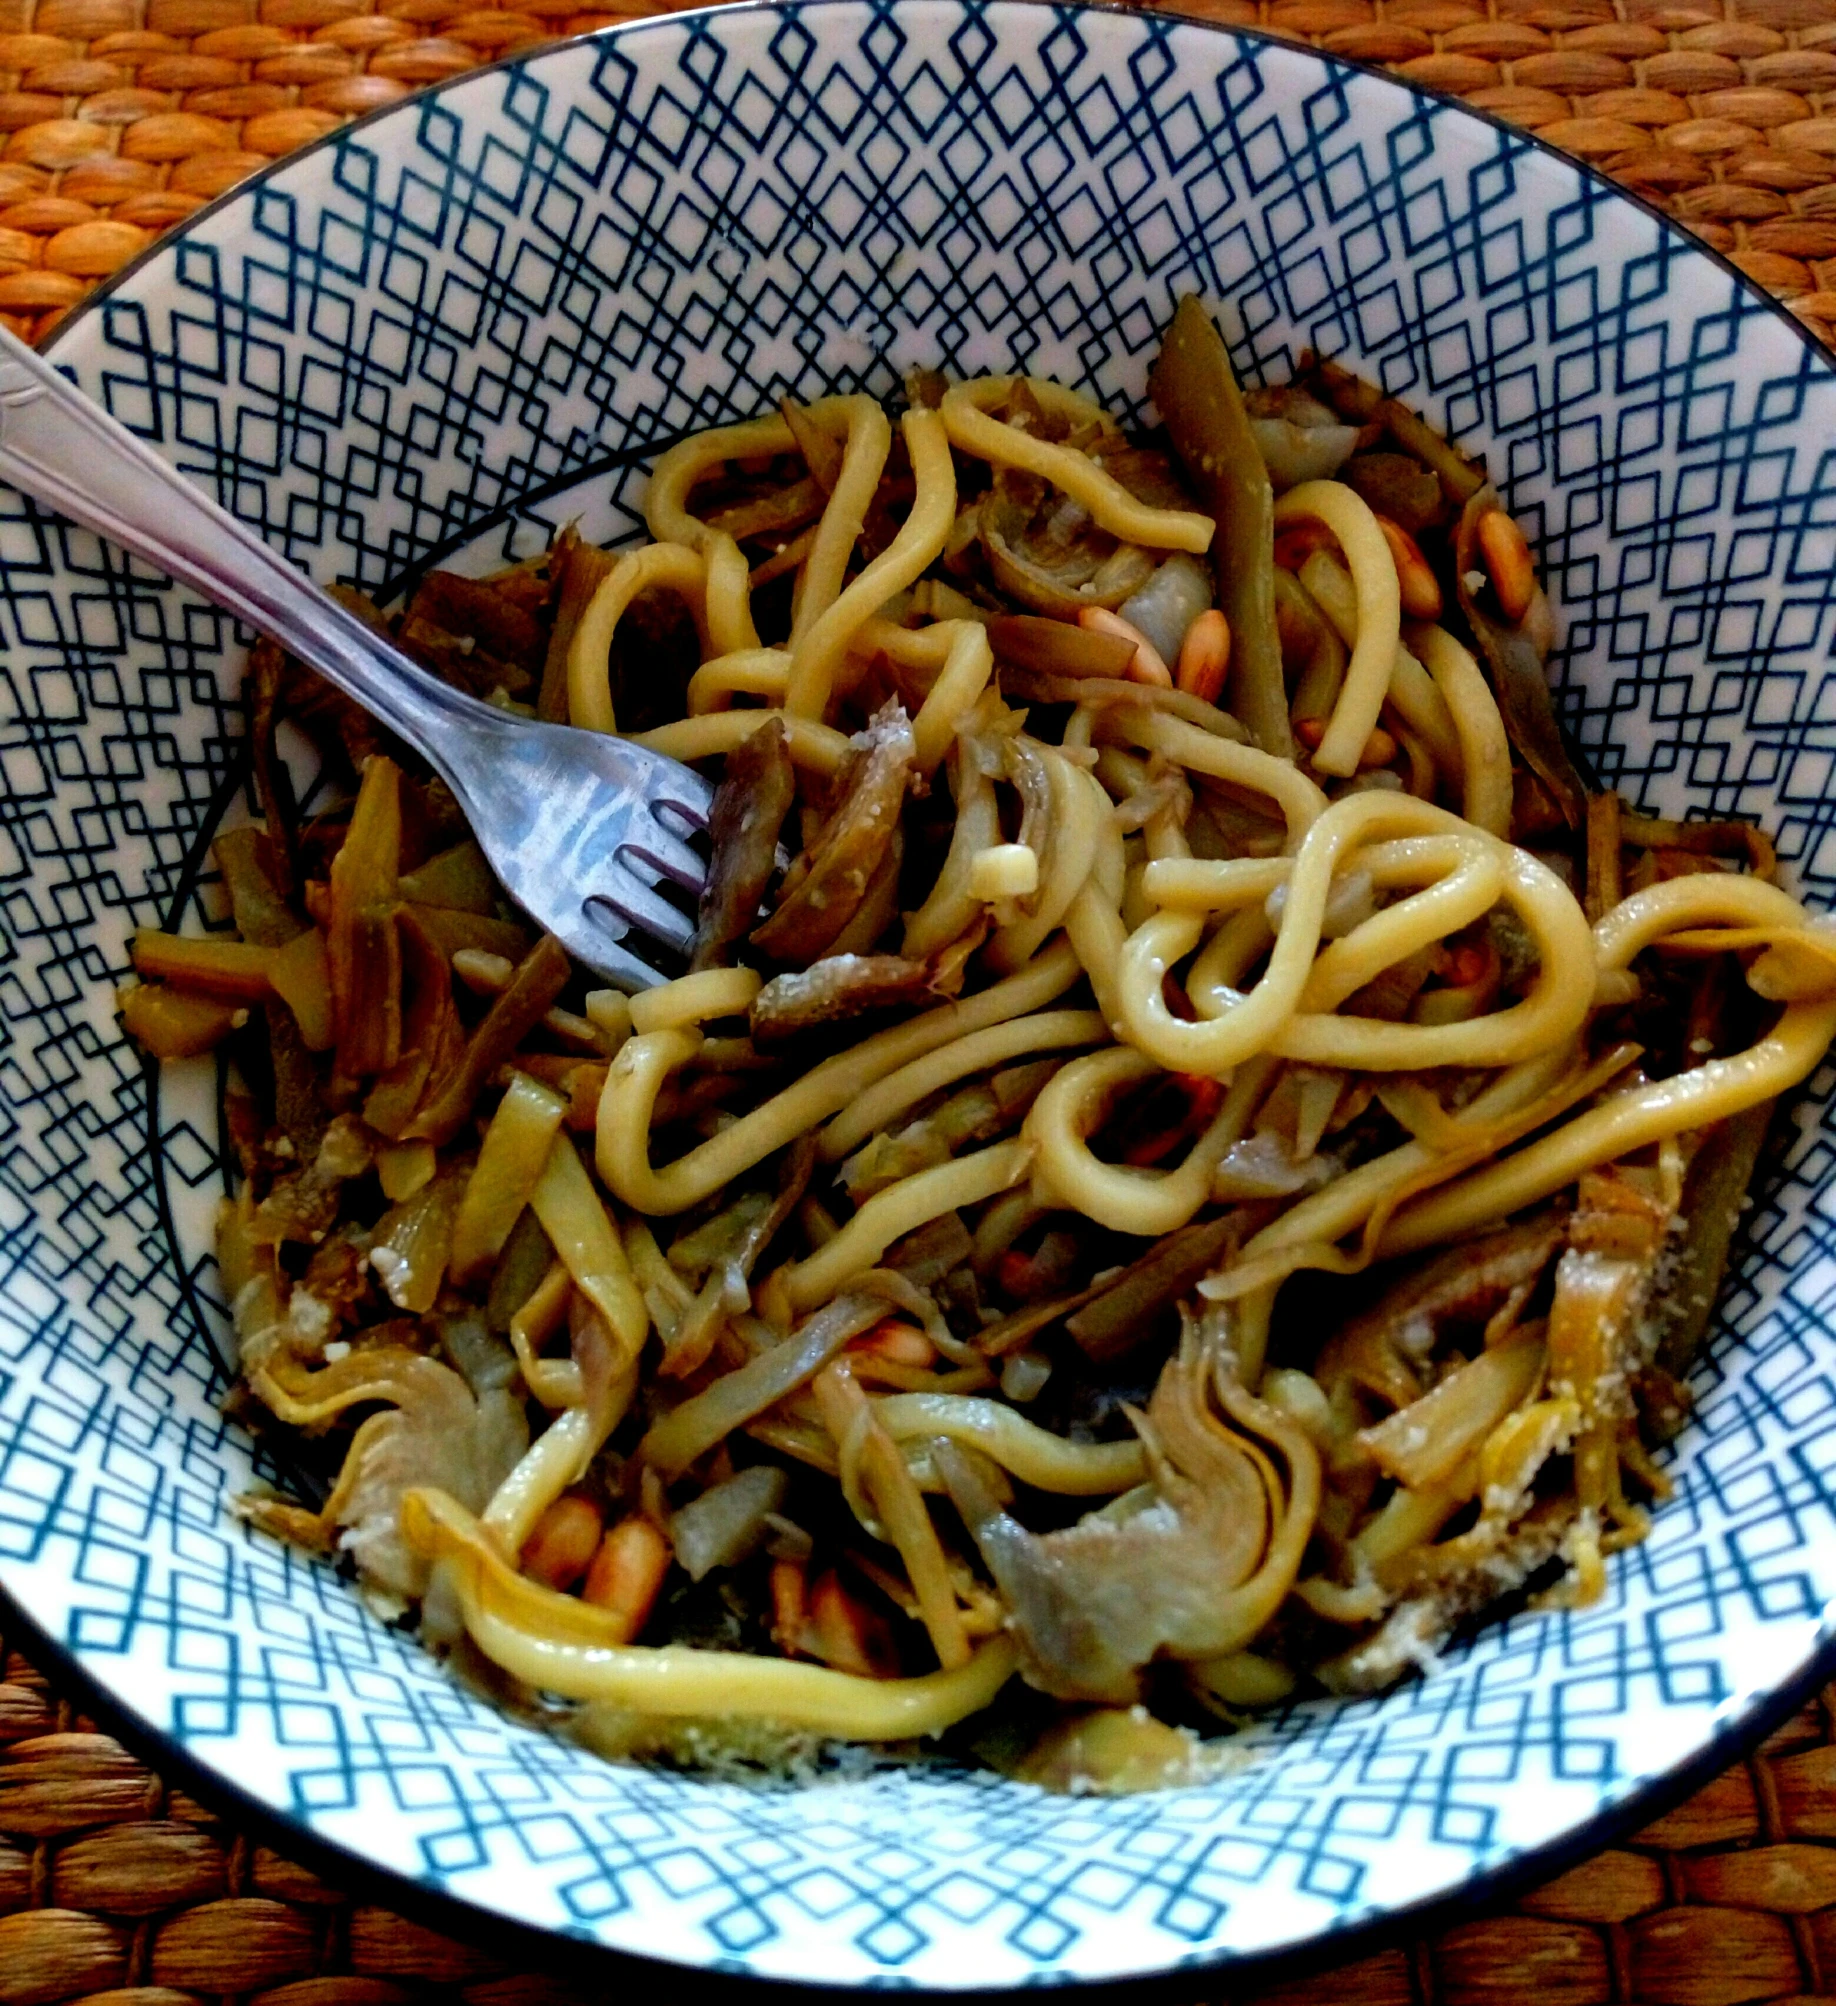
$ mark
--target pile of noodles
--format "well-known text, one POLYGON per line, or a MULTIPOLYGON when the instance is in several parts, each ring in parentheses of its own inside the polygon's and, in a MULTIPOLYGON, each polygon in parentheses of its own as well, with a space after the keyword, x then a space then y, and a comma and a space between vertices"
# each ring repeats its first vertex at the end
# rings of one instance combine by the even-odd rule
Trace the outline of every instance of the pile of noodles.
POLYGON ((143 943, 127 1017, 155 1049, 198 1051, 258 1009, 331 1081, 310 1164, 262 1156, 222 1232, 248 1392, 289 1428, 341 1429, 338 1479, 318 1509, 251 1499, 258 1524, 329 1551, 526 1689, 584 1703, 603 1721, 745 1722, 879 1742, 935 1734, 989 1706, 1014 1675, 1075 1709, 1037 1774, 1114 1783, 1176 1776, 1186 1745, 1127 1708, 1174 1693, 1230 1718, 1315 1682, 1368 1691, 1425 1662, 1458 1624, 1528 1580, 1583 1601, 1662 1489, 1651 1410, 1705 1314, 1768 1106, 1812 1071, 1836 1032, 1836 954, 1752 837, 1645 822, 1577 778, 1547 708, 1548 604, 1484 474, 1349 378, 1244 405, 1208 321, 1187 305, 1151 386, 1176 450, 1154 473, 1097 404, 1044 380, 917 383, 896 430, 875 398, 842 395, 694 437, 655 466, 643 548, 553 557, 543 707, 593 731, 619 731, 621 628, 666 600, 693 622, 698 659, 682 707, 639 741, 725 776, 694 966, 640 996, 590 992, 452 860, 403 866, 419 794, 378 748, 328 868, 247 847, 225 857, 242 941, 143 943), (770 1584, 769 1644, 642 1641, 667 1570, 718 1579, 747 1559, 770 1584), (1338 471, 1385 428, 1452 537, 1453 575, 1338 471), (1385 1293, 1337 1294, 1333 1328, 1284 1338, 1282 1292, 1447 1247, 1385 1293), (1107 1429, 1044 1427, 1026 1409, 1064 1362, 1133 1393, 1107 1429), (1716 999, 1680 1065, 1658 1066, 1629 1032, 1657 982, 1716 999), (1054 1290, 1028 1245, 1058 1230, 1135 1250, 1054 1290), (789 1502, 789 1478, 827 1486, 847 1561, 824 1574, 789 1502), (598 1548, 587 1584, 539 1558, 582 1498, 598 1548), (754 601, 789 578, 788 631, 762 641, 754 601))

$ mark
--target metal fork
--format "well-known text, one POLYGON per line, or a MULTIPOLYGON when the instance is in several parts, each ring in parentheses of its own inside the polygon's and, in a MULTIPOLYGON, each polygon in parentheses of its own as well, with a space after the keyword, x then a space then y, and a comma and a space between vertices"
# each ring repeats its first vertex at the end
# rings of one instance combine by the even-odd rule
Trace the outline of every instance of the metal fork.
POLYGON ((0 329, 0 480, 157 566, 311 666, 426 758, 452 790, 500 881, 516 903, 590 969, 627 990, 651 987, 666 978, 637 951, 645 936, 680 954, 691 945, 694 923, 657 889, 663 880, 698 895, 707 872, 687 836, 706 829, 713 788, 690 768, 617 737, 526 719, 456 691, 424 670, 273 551, 12 335, 0 329))

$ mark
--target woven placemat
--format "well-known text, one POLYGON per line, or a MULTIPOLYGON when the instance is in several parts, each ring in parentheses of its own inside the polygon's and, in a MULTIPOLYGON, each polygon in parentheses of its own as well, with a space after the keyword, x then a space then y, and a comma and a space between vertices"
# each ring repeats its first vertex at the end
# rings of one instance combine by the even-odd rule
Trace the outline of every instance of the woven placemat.
MULTIPOLYGON (((663 10, 639 0, 584 11, 575 0, 520 0, 514 10, 429 0, 0 0, 0 322, 39 340, 101 280, 214 195, 350 118, 512 50, 663 10)), ((565 1981, 520 1970, 326 1884, 169 1787, 81 1717, 38 1670, 0 1645, 0 2006, 189 2006, 231 2000, 251 2006, 585 2006, 565 1981)), ((1823 341, 1836 341, 1836 0, 1184 0, 1181 11, 1233 25, 1254 25, 1393 70, 1540 133, 1653 201, 1776 295, 1823 341)), ((1836 1687, 1668 1817, 1496 1913, 1462 1921, 1319 1976, 1227 1996, 1241 2006, 1596 2006, 1729 2006, 1836 1996, 1836 1687)))
MULTIPOLYGON (((636 0, 584 12, 575 0, 520 0, 514 9, 474 6, 467 0, 0 0, 0 321, 38 340, 99 281, 208 199, 349 118, 510 51, 667 8, 636 0)), ((1320 0, 1183 0, 1181 11, 1235 25, 1253 25, 1392 70, 1537 132, 1652 200, 1783 300, 1822 340, 1836 339, 1836 0, 1320 0)))

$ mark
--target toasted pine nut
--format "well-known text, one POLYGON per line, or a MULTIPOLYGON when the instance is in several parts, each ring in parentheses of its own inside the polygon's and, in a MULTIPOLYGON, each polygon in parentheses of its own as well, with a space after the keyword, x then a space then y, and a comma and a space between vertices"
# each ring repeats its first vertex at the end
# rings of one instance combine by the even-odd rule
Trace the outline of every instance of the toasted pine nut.
POLYGON ((1502 510, 1493 510, 1481 517, 1476 529, 1479 549, 1505 618, 1515 625, 1523 620, 1534 595, 1536 580, 1526 539, 1515 521, 1502 510))
POLYGON ((1398 745, 1394 736, 1380 725, 1373 728, 1359 757, 1358 765, 1361 770, 1370 770, 1390 765, 1397 757, 1398 745))
POLYGON ((830 1667, 864 1677, 888 1677, 896 1671, 896 1659, 884 1624, 842 1586, 835 1572, 826 1572, 815 1582, 809 1597, 810 1622, 805 1644, 830 1667))
POLYGON ((927 1335, 910 1324, 889 1317, 862 1336, 851 1341, 847 1347, 848 1351, 869 1353, 896 1363, 926 1370, 935 1363, 936 1349, 927 1335))
POLYGON ((773 1607, 772 1637, 786 1656, 796 1656, 800 1650, 807 1617, 808 1585, 806 1563, 793 1559, 780 1559, 773 1562, 770 1574, 770 1589, 773 1607))
POLYGON ((1443 610, 1443 597, 1440 585, 1415 539, 1396 522, 1377 514, 1376 520, 1390 549, 1397 573, 1403 609, 1409 617, 1421 620, 1438 620, 1443 610))
POLYGON ((1137 682, 1160 687, 1172 687, 1173 678, 1164 660, 1144 634, 1120 615, 1102 607, 1086 607, 1079 613, 1079 625, 1086 630, 1107 634, 1132 642, 1136 652, 1129 666, 1128 678, 1137 682))
POLYGON ((646 1624, 673 1558, 668 1538, 646 1517, 635 1515, 626 1518, 605 1534, 592 1561, 583 1592, 585 1601, 621 1618, 623 1642, 635 1640, 646 1624))
POLYGON ((564 1591, 573 1588, 593 1565, 601 1540, 603 1521, 599 1508, 582 1495, 562 1495, 543 1512, 521 1552, 521 1569, 526 1575, 546 1586, 564 1591))
POLYGON ((1189 626, 1180 650, 1177 666, 1177 687, 1212 704, 1217 701, 1223 690, 1231 652, 1231 634, 1226 614, 1214 608, 1201 613, 1189 626))

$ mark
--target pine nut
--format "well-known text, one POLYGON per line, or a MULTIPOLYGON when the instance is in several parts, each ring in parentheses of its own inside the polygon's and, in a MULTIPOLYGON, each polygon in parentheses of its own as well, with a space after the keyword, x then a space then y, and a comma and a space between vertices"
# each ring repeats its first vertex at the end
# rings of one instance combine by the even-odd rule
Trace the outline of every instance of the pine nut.
POLYGON ((646 1517, 636 1515, 626 1518, 605 1534, 588 1572, 583 1593, 584 1600, 621 1618, 624 1642, 634 1641, 647 1623, 674 1556, 666 1536, 646 1517))
POLYGON ((806 1563, 793 1559, 780 1559, 773 1562, 770 1574, 770 1589, 773 1607, 772 1637, 785 1656, 795 1656, 801 1651, 803 1634, 807 1618, 808 1585, 806 1563))
POLYGON ((843 1586, 833 1571, 824 1573, 813 1586, 809 1599, 810 1627, 808 1641, 814 1652, 833 1668, 864 1677, 887 1677, 897 1668, 885 1626, 843 1586))
POLYGON ((1177 685, 1179 689, 1215 704, 1223 691, 1231 653, 1231 633, 1226 615, 1215 607, 1199 615, 1189 627, 1180 650, 1177 667, 1177 685))
POLYGON ((1403 609, 1410 618, 1421 620, 1438 620, 1443 610, 1443 596, 1439 582, 1414 538, 1396 522, 1377 514, 1376 520, 1390 549, 1397 573, 1403 609))
POLYGON ((1537 585, 1527 542, 1515 521, 1502 510, 1494 510, 1482 516, 1477 526, 1477 543, 1504 617, 1513 625, 1520 623, 1528 610, 1537 585))
POLYGON ((853 1352, 868 1353, 894 1363, 927 1370, 936 1362, 935 1348, 927 1335, 910 1324, 894 1319, 887 1319, 862 1336, 850 1342, 847 1349, 853 1352))
POLYGON ((599 1509, 589 1499, 576 1495, 563 1495, 544 1511, 521 1552, 521 1569, 526 1575, 546 1586, 563 1591, 573 1588, 589 1571, 600 1545, 603 1523, 599 1509))
POLYGON ((1164 660, 1144 634, 1120 615, 1102 607, 1086 607, 1079 613, 1079 626, 1088 631, 1102 633, 1131 642, 1135 648, 1135 654, 1129 666, 1128 679, 1157 687, 1172 687, 1173 678, 1164 660))

